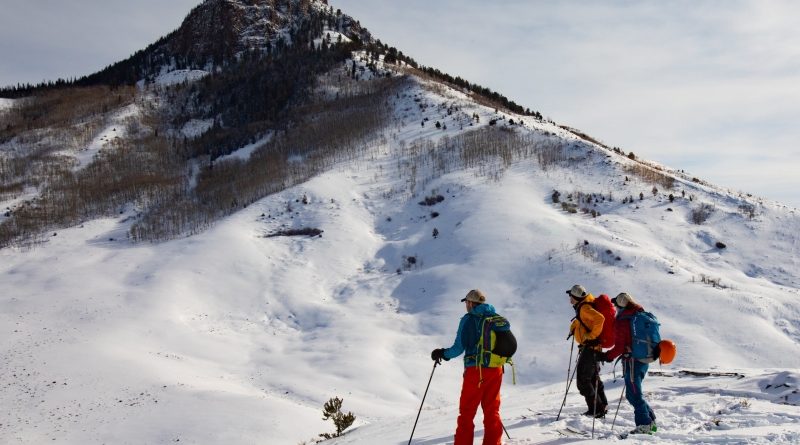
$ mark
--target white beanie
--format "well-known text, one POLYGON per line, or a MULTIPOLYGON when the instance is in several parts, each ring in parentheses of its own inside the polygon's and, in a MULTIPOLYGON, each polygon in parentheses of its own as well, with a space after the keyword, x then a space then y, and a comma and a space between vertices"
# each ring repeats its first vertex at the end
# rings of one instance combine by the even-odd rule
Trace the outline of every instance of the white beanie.
POLYGON ((624 292, 617 295, 613 300, 615 305, 621 308, 625 308, 631 304, 637 304, 636 302, 630 294, 624 292))

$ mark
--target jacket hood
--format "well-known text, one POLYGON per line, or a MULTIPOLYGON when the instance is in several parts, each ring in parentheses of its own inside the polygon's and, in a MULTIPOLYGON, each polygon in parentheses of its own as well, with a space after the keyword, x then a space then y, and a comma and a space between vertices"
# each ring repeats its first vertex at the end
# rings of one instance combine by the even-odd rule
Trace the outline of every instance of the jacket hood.
POLYGON ((634 314, 638 312, 644 311, 643 307, 639 305, 634 303, 630 303, 628 306, 618 312, 617 316, 619 317, 625 315, 630 315, 634 314))
POLYGON ((473 308, 469 313, 480 316, 495 315, 496 311, 493 305, 485 303, 477 306, 473 308))

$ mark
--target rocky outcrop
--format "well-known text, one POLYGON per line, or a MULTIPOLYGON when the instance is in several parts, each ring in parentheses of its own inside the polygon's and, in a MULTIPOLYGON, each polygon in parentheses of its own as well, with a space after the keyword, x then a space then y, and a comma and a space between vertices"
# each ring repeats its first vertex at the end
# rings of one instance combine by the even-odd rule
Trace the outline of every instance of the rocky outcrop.
POLYGON ((319 0, 207 0, 191 11, 179 29, 166 39, 170 54, 180 55, 194 62, 206 60, 218 63, 247 51, 268 52, 275 45, 291 45, 294 34, 301 30, 316 34, 315 28, 321 30, 323 25, 333 25, 346 35, 356 37, 362 41, 370 36, 357 22, 348 16, 334 13, 327 3, 319 0))

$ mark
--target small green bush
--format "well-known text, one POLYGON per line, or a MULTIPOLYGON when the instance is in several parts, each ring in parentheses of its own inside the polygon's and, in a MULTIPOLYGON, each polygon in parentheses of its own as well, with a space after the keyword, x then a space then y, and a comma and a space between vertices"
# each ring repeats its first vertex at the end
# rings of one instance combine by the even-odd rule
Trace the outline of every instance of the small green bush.
POLYGON ((355 422, 355 417, 350 411, 346 414, 342 413, 341 408, 344 400, 337 397, 334 397, 324 404, 323 411, 323 420, 332 420, 336 428, 336 433, 323 433, 318 435, 325 439, 329 439, 341 436, 344 430, 351 426, 355 422))

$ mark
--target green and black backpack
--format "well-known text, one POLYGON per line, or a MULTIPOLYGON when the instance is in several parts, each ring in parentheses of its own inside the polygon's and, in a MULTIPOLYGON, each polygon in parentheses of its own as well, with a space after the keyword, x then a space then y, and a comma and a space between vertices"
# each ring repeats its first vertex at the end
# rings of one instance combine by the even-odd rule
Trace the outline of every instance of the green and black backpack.
POLYGON ((517 342, 515 337, 511 331, 509 322, 505 317, 496 314, 490 316, 482 317, 480 324, 480 333, 477 345, 477 363, 479 367, 490 367, 488 368, 501 367, 507 363, 511 363, 511 358, 517 349, 517 342))

